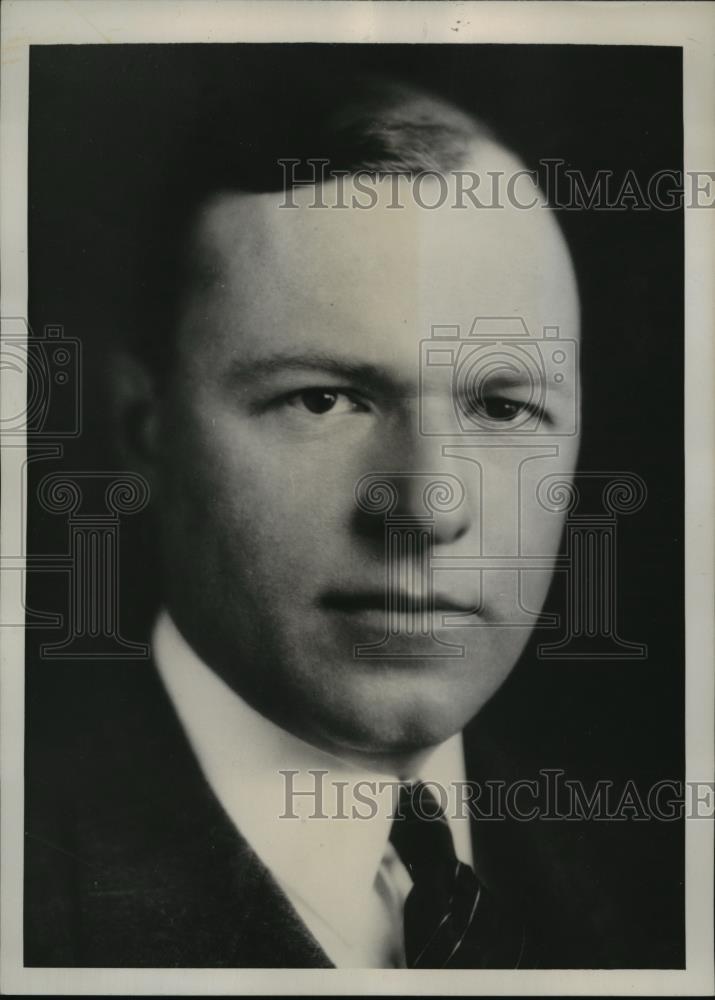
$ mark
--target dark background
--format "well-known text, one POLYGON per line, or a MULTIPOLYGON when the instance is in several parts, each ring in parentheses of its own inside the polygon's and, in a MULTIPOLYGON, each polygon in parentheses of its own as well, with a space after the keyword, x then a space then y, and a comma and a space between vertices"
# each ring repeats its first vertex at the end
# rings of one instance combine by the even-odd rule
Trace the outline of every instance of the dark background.
MULTIPOLYGON (((598 168, 612 169, 618 178, 634 169, 644 189, 655 171, 682 168, 682 62, 679 48, 497 45, 401 46, 301 45, 44 46, 31 49, 29 164, 29 321, 36 336, 51 323, 82 342, 82 433, 65 442, 62 459, 41 458, 29 464, 29 554, 62 553, 68 544, 66 519, 40 509, 34 500, 37 483, 47 472, 120 469, 113 443, 110 379, 114 354, 132 322, 123 260, 136 254, 146 195, 164 151, 190 112, 198 80, 230 64, 247 102, 269 80, 284 84, 319 69, 325 87, 346 64, 414 79, 472 109, 533 167, 544 158, 558 158, 590 179, 598 168)), ((645 791, 657 780, 684 777, 683 399, 683 212, 604 211, 559 212, 574 255, 582 298, 584 396, 582 469, 636 472, 649 486, 645 508, 619 524, 618 608, 621 636, 649 646, 645 661, 539 661, 535 645, 554 635, 534 636, 512 678, 479 717, 471 738, 489 777, 534 777, 540 767, 560 768, 573 778, 633 780, 645 791)), ((603 907, 602 926, 612 928, 614 964, 676 968, 684 963, 683 825, 652 821, 552 824, 541 822, 484 831, 485 851, 501 838, 515 837, 514 879, 531 879, 531 859, 538 857, 552 884, 603 907)), ((158 602, 151 513, 124 518, 121 533, 122 632, 127 639, 144 640, 158 602)), ((41 660, 39 644, 61 638, 60 631, 31 629, 28 634, 28 787, 43 777, 32 773, 32 750, 56 717, 65 677, 91 668, 41 660)), ((28 575, 28 606, 39 611, 67 612, 67 580, 62 574, 37 571, 28 575)), ((82 698, 63 708, 66 725, 82 725, 82 698)), ((556 584, 549 600, 556 609, 563 599, 556 584)))

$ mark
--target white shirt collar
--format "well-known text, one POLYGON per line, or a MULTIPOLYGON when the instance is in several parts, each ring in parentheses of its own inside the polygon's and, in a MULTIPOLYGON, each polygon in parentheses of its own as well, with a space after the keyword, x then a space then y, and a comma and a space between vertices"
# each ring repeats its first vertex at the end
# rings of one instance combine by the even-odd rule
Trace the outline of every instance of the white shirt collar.
MULTIPOLYGON (((379 809, 371 819, 351 818, 351 806, 365 813, 369 807, 356 801, 352 793, 358 782, 381 782, 391 786, 391 777, 356 767, 297 738, 257 712, 208 667, 186 642, 166 612, 161 613, 154 630, 153 647, 157 667, 180 718, 206 778, 230 819, 283 888, 303 900, 333 926, 341 926, 349 938, 351 912, 361 913, 360 899, 369 896, 389 840, 394 789, 386 786, 373 797, 379 809), (289 780, 295 790, 313 790, 319 780, 323 791, 322 812, 331 818, 315 818, 315 796, 289 796, 289 780), (343 783, 344 809, 339 809, 337 783, 343 783), (356 907, 345 906, 346 897, 356 901, 356 907), (311 771, 328 772, 317 778, 311 771), (292 813, 300 818, 285 818, 292 813)), ((436 748, 421 769, 419 776, 447 787, 465 778, 461 733, 436 748)), ((469 821, 449 818, 459 859, 471 864, 469 821)), ((371 788, 357 785, 372 799, 371 788)))

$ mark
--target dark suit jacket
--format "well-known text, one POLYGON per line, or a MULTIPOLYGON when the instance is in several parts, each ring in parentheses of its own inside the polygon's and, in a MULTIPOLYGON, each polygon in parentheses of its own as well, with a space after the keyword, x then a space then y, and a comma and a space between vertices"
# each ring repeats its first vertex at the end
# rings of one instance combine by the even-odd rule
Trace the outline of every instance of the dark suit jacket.
MULTIPOLYGON (((30 966, 147 967, 330 967, 331 963, 256 855, 235 830, 204 779, 153 665, 147 662, 70 665, 46 663, 29 668, 26 775, 25 964, 30 966)), ((518 909, 538 934, 526 966, 583 968, 630 964, 619 954, 619 907, 607 894, 585 890, 595 879, 584 854, 570 865, 561 846, 538 841, 528 849, 506 825, 491 824, 475 847, 480 877, 504 904, 518 909)))

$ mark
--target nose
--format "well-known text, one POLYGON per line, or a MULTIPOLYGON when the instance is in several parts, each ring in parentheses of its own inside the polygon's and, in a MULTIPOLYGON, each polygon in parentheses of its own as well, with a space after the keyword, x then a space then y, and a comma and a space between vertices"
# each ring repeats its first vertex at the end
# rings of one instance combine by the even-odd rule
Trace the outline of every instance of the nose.
POLYGON ((385 521, 396 527, 430 526, 430 535, 435 546, 452 544, 470 532, 476 515, 475 494, 478 490, 472 465, 444 455, 441 438, 427 437, 417 430, 399 436, 388 453, 383 452, 380 467, 363 475, 356 486, 355 495, 359 514, 358 521, 363 533, 383 535, 385 521))

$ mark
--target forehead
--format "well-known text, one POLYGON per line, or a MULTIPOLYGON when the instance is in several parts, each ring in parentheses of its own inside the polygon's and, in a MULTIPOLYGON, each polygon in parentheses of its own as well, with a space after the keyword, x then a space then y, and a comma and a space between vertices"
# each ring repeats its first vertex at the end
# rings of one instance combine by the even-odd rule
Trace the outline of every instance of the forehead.
MULTIPOLYGON (((426 177, 417 189, 409 178, 387 177, 370 185, 377 203, 367 210, 350 204, 354 195, 360 205, 369 201, 352 178, 324 185, 321 194, 325 207, 317 207, 314 188, 298 188, 291 199, 296 208, 282 207, 283 194, 222 193, 203 204, 193 231, 193 258, 201 273, 188 313, 199 311, 204 323, 207 319, 215 346, 251 348, 268 343, 272 351, 297 344, 322 348, 342 340, 374 357, 408 348, 429 334, 432 325, 457 324, 469 327, 475 316, 522 316, 533 334, 539 337, 542 325, 559 326, 566 337, 578 334, 578 300, 570 256, 552 213, 542 203, 528 211, 507 203, 504 192, 507 179, 523 166, 505 150, 488 144, 466 169, 481 178, 475 193, 484 204, 490 203, 484 186, 494 183, 486 171, 502 173, 501 207, 478 208, 458 192, 472 183, 448 174, 444 180, 426 177)), ((516 189, 521 203, 528 203, 537 192, 523 176, 516 189)))

